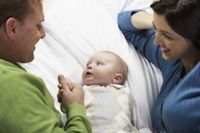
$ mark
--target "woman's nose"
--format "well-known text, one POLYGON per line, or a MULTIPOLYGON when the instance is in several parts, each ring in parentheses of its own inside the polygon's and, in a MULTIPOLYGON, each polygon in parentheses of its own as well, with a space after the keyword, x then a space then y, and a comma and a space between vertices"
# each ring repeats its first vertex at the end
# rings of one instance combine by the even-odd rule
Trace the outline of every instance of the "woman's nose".
POLYGON ((157 45, 158 45, 162 44, 163 40, 162 42, 162 38, 156 31, 155 35, 154 44, 157 45))

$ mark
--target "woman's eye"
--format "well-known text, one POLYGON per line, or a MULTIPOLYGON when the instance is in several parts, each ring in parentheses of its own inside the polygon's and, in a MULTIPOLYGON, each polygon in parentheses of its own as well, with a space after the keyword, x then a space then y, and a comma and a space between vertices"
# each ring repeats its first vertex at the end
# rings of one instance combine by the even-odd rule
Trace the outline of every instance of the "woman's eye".
POLYGON ((172 37, 165 34, 163 34, 164 38, 169 39, 167 40, 172 40, 172 37))

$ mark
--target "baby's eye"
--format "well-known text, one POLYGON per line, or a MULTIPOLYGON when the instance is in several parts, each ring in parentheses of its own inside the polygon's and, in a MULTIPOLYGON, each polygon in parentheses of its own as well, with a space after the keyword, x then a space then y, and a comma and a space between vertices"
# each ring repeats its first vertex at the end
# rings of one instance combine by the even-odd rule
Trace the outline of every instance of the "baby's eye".
POLYGON ((103 63, 101 62, 97 62, 97 65, 103 65, 103 63))

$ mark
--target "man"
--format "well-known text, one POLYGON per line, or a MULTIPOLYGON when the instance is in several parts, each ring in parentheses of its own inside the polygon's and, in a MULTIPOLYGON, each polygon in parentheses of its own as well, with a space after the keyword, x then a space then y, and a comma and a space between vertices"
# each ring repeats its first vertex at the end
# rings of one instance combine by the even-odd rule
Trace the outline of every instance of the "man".
POLYGON ((43 9, 41 0, 0 0, 0 106, 0 132, 3 133, 62 133, 75 132, 84 133, 91 132, 90 124, 85 117, 85 108, 83 107, 84 99, 82 89, 74 84, 75 88, 71 91, 67 86, 67 82, 63 76, 59 76, 59 82, 63 87, 59 94, 59 100, 64 108, 65 108, 68 119, 67 123, 63 126, 58 112, 54 107, 53 100, 44 83, 42 80, 28 73, 16 63, 24 63, 32 61, 34 57, 35 44, 39 41, 38 40, 45 37, 45 32, 42 25, 42 21, 44 21, 43 9))

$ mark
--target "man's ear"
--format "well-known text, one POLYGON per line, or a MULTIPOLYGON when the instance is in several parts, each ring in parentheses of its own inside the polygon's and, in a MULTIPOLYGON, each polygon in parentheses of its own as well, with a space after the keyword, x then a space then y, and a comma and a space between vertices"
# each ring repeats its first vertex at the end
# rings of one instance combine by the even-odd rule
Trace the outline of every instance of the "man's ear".
POLYGON ((18 21, 14 18, 12 17, 8 19, 7 20, 5 24, 5 31, 9 39, 13 40, 15 38, 16 28, 18 21))
POLYGON ((113 84, 121 84, 123 80, 123 75, 120 73, 116 73, 115 76, 112 81, 113 84))

